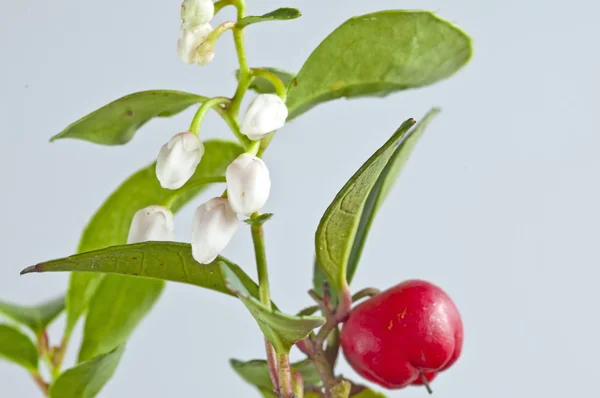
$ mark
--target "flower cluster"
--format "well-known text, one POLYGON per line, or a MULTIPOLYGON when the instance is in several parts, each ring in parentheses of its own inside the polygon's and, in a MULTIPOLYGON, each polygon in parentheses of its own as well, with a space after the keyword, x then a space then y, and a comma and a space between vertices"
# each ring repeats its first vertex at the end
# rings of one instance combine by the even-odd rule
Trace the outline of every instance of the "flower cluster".
POLYGON ((177 48, 179 57, 187 64, 193 64, 206 65, 213 61, 214 53, 210 44, 207 40, 213 29, 209 22, 211 21, 214 15, 214 4, 212 0, 184 0, 181 7, 181 14, 182 22, 177 48))
MULTIPOLYGON (((238 214, 248 216, 260 210, 267 202, 271 187, 271 181, 268 168, 263 161, 253 153, 247 152, 242 154, 227 167, 225 175, 227 194, 210 200, 198 207, 194 215, 191 238, 193 257, 199 262, 205 264, 212 262, 228 244, 238 229, 238 214)), ((176 135, 162 147, 158 155, 156 165, 156 176, 163 188, 175 190, 184 186, 193 175, 204 154, 204 147, 198 135, 192 132, 184 132, 176 135)), ((242 120, 241 130, 250 140, 255 141, 284 126, 288 113, 286 105, 278 96, 270 94, 260 94, 250 104, 242 120)), ((128 243, 137 243, 147 241, 174 241, 173 215, 170 210, 164 207, 154 205, 140 210, 134 215, 130 229, 128 243)))

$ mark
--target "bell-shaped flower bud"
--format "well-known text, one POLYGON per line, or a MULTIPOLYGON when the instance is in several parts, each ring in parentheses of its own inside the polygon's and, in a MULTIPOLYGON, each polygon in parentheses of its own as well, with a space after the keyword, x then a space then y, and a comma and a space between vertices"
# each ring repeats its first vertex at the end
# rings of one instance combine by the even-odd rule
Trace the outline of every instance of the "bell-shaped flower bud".
POLYGON ((210 22, 214 15, 214 4, 212 0, 184 0, 181 6, 181 18, 184 23, 189 26, 195 26, 204 24, 210 22))
POLYGON ((127 242, 129 244, 150 241, 175 241, 173 214, 166 208, 161 206, 151 205, 138 211, 134 214, 129 231, 127 242))
POLYGON ((271 185, 271 181, 268 169, 263 161, 259 158, 250 154, 242 154, 227 167, 226 174, 227 189, 229 202, 233 211, 239 214, 249 215, 260 210, 265 204, 269 196, 271 185))
POLYGON ((195 213, 192 226, 192 235, 191 239, 192 253, 194 259, 200 263, 205 264, 211 263, 224 249, 233 237, 238 228, 239 221, 236 214, 231 208, 226 198, 217 197, 212 199, 198 207, 195 213))
POLYGON ((164 188, 173 190, 181 188, 191 177, 194 173, 204 153, 204 147, 200 139, 195 134, 188 132, 176 134, 168 143, 166 143, 161 149, 158 155, 156 165, 156 174, 161 186, 164 188))
POLYGON ((241 126, 241 132, 252 140, 258 140, 271 132, 279 129, 284 126, 286 120, 288 115, 288 110, 285 104, 281 98, 274 94, 260 94, 251 102, 243 118, 241 126))
POLYGON ((186 24, 183 24, 180 29, 180 35, 177 46, 178 55, 185 63, 190 64, 198 63, 199 59, 199 49, 213 29, 209 23, 191 27, 186 24))

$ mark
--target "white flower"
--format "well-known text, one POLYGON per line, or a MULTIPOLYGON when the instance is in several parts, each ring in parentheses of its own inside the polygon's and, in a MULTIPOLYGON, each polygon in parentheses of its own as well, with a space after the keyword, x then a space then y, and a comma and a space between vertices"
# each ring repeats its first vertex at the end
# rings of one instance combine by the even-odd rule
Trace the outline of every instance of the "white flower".
POLYGON ((200 47, 204 42, 212 31, 212 26, 207 23, 197 26, 191 27, 186 24, 183 24, 180 29, 180 35, 177 46, 179 56, 185 63, 190 64, 198 63, 198 57, 199 59, 198 51, 200 47))
POLYGON ((198 207, 195 213, 192 226, 192 235, 191 240, 192 250, 192 254, 195 260, 203 264, 211 263, 224 249, 233 237, 238 228, 239 221, 236 214, 231 208, 226 198, 217 197, 212 199, 198 207))
POLYGON ((184 0, 181 6, 181 17, 184 23, 190 26, 195 26, 207 23, 214 17, 214 4, 212 0, 184 0))
POLYGON ((209 43, 205 42, 204 44, 199 47, 197 54, 196 61, 199 65, 203 66, 207 65, 213 61, 215 55, 213 49, 212 45, 209 43))
POLYGON ((252 140, 257 140, 271 132, 279 129, 284 126, 286 120, 288 115, 288 110, 285 104, 281 98, 274 94, 260 94, 251 102, 243 118, 241 128, 241 132, 247 136, 252 140))
POLYGON ((176 134, 167 144, 162 147, 158 155, 156 165, 156 174, 161 186, 164 188, 174 190, 182 187, 191 177, 194 173, 204 153, 204 147, 201 141, 195 134, 188 132, 176 134))
POLYGON ((250 154, 242 154, 227 167, 226 174, 227 189, 229 202, 233 211, 240 214, 249 215, 261 209, 265 204, 269 196, 271 186, 271 182, 269 172, 264 162, 259 158, 250 154))
POLYGON ((175 237, 174 230, 173 215, 168 209, 161 206, 153 205, 142 209, 136 212, 133 217, 129 231, 127 242, 129 244, 150 241, 174 241, 175 237))

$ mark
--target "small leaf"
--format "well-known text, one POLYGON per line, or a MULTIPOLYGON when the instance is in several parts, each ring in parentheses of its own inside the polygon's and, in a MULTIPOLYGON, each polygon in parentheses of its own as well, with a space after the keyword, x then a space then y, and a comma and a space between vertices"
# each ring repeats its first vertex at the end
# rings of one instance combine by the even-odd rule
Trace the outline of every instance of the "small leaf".
MULTIPOLYGON (((261 389, 269 391, 273 391, 273 385, 270 376, 267 362, 264 360, 255 360, 244 362, 235 359, 231 359, 230 364, 239 376, 240 376, 247 382, 261 389)), ((312 385, 316 386, 321 385, 321 381, 320 376, 314 364, 311 360, 308 359, 291 364, 291 369, 299 371, 302 374, 305 385, 312 385)))
MULTIPOLYGON (((220 263, 225 263, 238 280, 253 296, 258 297, 258 287, 241 268, 222 257, 218 257, 215 261, 209 264, 199 264, 193 259, 190 244, 171 242, 145 242, 136 244, 122 245, 75 255, 65 258, 44 262, 23 270, 22 274, 37 272, 58 272, 62 271, 100 273, 142 277, 189 284, 213 290, 230 295, 232 294, 224 282, 224 277, 221 272, 220 263)), ((114 304, 114 299, 106 301, 114 304)), ((138 282, 145 282, 141 277, 138 282)), ((116 298, 120 295, 115 291, 116 298)))
POLYGON ((109 352, 125 343, 159 298, 164 286, 164 282, 159 280, 139 280, 133 277, 126 277, 111 275, 103 279, 90 303, 84 329, 83 338, 79 354, 79 363, 109 352))
MULTIPOLYGON (((260 76, 255 76, 248 88, 260 94, 273 94, 277 93, 270 81, 260 76)), ((269 67, 262 67, 258 69, 260 69, 268 71, 276 75, 283 83, 287 88, 295 76, 293 73, 278 69, 269 67)), ((236 77, 239 81, 240 74, 239 69, 236 72, 236 77)))
POLYGON ((159 117, 170 117, 186 109, 190 106, 206 101, 206 97, 183 92, 168 90, 153 90, 131 94, 121 98, 91 113, 67 127, 60 133, 53 137, 51 141, 64 138, 71 138, 84 140, 103 145, 123 145, 132 139, 136 131, 152 118, 159 117))
POLYGON ((337 384, 333 386, 331 390, 332 396, 332 398, 348 398, 350 394, 351 387, 351 383, 345 380, 340 380, 337 384))
MULTIPOLYGON (((135 173, 110 195, 92 218, 85 229, 79 244, 78 252, 82 253, 113 246, 121 245, 126 243, 131 220, 135 212, 142 208, 155 204, 163 205, 171 204, 171 209, 174 213, 209 186, 212 181, 224 174, 227 167, 243 150, 237 143, 218 140, 209 140, 204 143, 206 153, 191 179, 181 188, 175 191, 161 188, 155 174, 155 163, 135 173)), ((86 273, 75 273, 71 275, 69 289, 67 295, 67 329, 71 330, 86 309, 100 281, 101 275, 86 273)))
POLYGON ((36 347, 29 337, 14 328, 7 325, 0 325, 0 359, 5 359, 22 366, 29 370, 36 370, 38 367, 38 353, 36 347))
POLYGON ((229 289, 236 294, 248 309, 257 322, 259 327, 267 339, 271 342, 277 353, 288 352, 294 343, 305 338, 312 330, 321 326, 325 323, 325 319, 318 317, 299 317, 286 315, 278 311, 270 309, 249 294, 246 288, 234 271, 233 272, 224 261, 221 265, 222 272, 229 289))
POLYGON ((299 18, 302 14, 298 9, 292 8, 280 8, 268 13, 261 16, 248 16, 242 19, 236 23, 236 27, 244 27, 256 23, 272 21, 283 20, 290 20, 299 18))
POLYGON ((430 12, 394 10, 378 12, 350 19, 335 30, 314 50, 290 86, 287 99, 290 120, 320 103, 344 97, 383 96, 397 91, 426 86, 451 76, 469 61, 472 51, 470 38, 460 29, 430 12))
POLYGON ((353 398, 387 398, 384 394, 377 392, 367 388, 365 388, 365 389, 356 394, 351 396, 353 398))
POLYGON ((0 301, 0 313, 25 326, 32 330, 37 335, 41 333, 65 308, 65 296, 61 296, 56 298, 34 306, 24 306, 0 301))
POLYGON ((244 220, 244 222, 250 225, 262 225, 273 217, 273 213, 266 213, 257 217, 244 220))
POLYGON ((89 361, 80 364, 64 372, 58 378, 52 385, 50 389, 50 398, 94 398, 113 375, 124 352, 124 346, 120 346, 109 353, 97 357, 89 361))
POLYGON ((406 137, 410 129, 415 123, 414 119, 409 119, 401 126, 385 145, 378 150, 351 178, 337 195, 332 203, 326 211, 319 224, 315 238, 317 261, 335 289, 340 292, 347 285, 346 276, 348 263, 353 243, 358 229, 361 216, 365 203, 374 185, 397 148, 406 137))
POLYGON ((439 113, 439 109, 433 109, 424 116, 424 117, 412 130, 408 136, 401 142, 386 165, 369 194, 361 214, 361 218, 352 247, 348 263, 347 274, 348 283, 351 282, 359 262, 371 225, 378 210, 384 201, 397 178, 412 152, 416 144, 423 134, 426 128, 433 118, 439 113))

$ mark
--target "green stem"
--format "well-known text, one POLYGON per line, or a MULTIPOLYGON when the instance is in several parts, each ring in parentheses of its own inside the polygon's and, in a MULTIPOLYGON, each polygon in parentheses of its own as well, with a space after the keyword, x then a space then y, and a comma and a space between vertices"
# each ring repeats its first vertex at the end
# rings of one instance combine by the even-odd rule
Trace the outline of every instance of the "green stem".
MULTIPOLYGON (((240 77, 237 90, 228 109, 229 115, 238 115, 241 103, 251 81, 252 77, 248 65, 244 44, 244 29, 237 26, 233 28, 233 36, 237 55, 240 67, 240 77)), ((237 8, 237 19, 238 21, 244 18, 245 14, 245 4, 243 0, 236 0, 235 4, 237 8)))
POLYGON ((281 398, 293 398, 292 379, 289 358, 289 353, 281 353, 277 355, 278 375, 279 385, 280 389, 279 390, 281 398))
POLYGON ((44 380, 40 374, 37 370, 31 370, 30 373, 32 377, 36 384, 45 396, 48 396, 49 389, 49 385, 44 380))
POLYGON ((212 108, 222 104, 230 103, 231 101, 230 99, 223 97, 216 97, 210 99, 202 104, 197 111, 193 119, 189 131, 196 135, 199 135, 200 127, 205 116, 208 112, 212 108))
POLYGON ((261 141, 259 140, 255 141, 252 141, 250 145, 248 147, 246 151, 246 153, 252 154, 253 155, 257 155, 257 154, 259 151, 261 145, 261 141))
POLYGON ((258 68, 252 68, 251 71, 252 76, 259 77, 263 78, 269 81, 273 86, 275 90, 277 95, 284 101, 286 101, 287 89, 282 80, 278 76, 271 72, 267 70, 258 68))
MULTIPOLYGON (((270 291, 265 247, 264 240, 264 235, 262 225, 258 224, 255 224, 251 226, 252 237, 254 245, 255 254, 259 285, 259 295, 260 301, 270 309, 271 309, 270 291)), ((253 218, 257 217, 259 213, 256 213, 253 218)))

